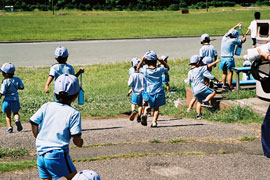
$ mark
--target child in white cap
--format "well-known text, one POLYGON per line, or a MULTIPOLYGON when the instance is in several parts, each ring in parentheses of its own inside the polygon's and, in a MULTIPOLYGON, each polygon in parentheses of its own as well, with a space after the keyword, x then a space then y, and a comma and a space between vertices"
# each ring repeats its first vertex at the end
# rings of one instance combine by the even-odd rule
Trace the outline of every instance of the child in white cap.
POLYGON ((131 101, 132 105, 131 106, 132 112, 129 118, 129 120, 133 121, 136 115, 138 114, 137 118, 137 122, 141 122, 141 117, 143 109, 142 107, 143 101, 142 94, 144 90, 145 79, 143 74, 138 72, 136 69, 139 63, 140 63, 140 59, 136 58, 137 59, 132 59, 134 60, 132 64, 133 64, 133 69, 136 70, 132 73, 130 75, 128 82, 128 86, 132 88, 131 90, 132 94, 131 101), (136 109, 136 105, 139 106, 138 111, 137 113, 136 109))
POLYGON ((33 135, 36 139, 37 157, 37 162, 39 173, 39 177, 42 179, 57 179, 63 177, 63 176, 68 179, 72 179, 77 172, 75 167, 73 164, 69 155, 69 147, 70 139, 72 139, 74 144, 79 147, 83 147, 83 140, 81 137, 81 115, 79 111, 71 106, 71 104, 77 97, 80 89, 78 78, 73 75, 67 74, 62 74, 56 79, 54 87, 54 92, 59 102, 50 102, 43 104, 39 110, 30 118, 31 127, 33 135))
POLYGON ((223 36, 221 44, 221 61, 219 67, 219 69, 223 71, 222 80, 223 87, 222 85, 222 87, 223 91, 232 90, 233 88, 232 83, 233 73, 233 69, 235 66, 234 56, 235 52, 235 46, 240 45, 246 41, 246 37, 245 35, 242 39, 238 39, 239 34, 236 29, 238 27, 242 24, 240 23, 239 23, 231 29, 223 36), (226 85, 227 75, 228 77, 228 88, 226 85))
POLYGON ((60 46, 55 49, 54 56, 56 60, 58 63, 52 65, 50 69, 49 76, 45 85, 45 92, 48 93, 49 93, 49 86, 52 81, 57 79, 61 74, 69 74, 74 75, 77 77, 84 72, 84 69, 82 67, 75 75, 74 69, 72 66, 66 63, 69 55, 67 48, 63 47, 64 46, 60 46))
POLYGON ((154 51, 150 50, 146 52, 141 61, 137 67, 138 71, 140 68, 140 72, 143 73, 146 79, 146 91, 149 95, 148 106, 149 107, 145 108, 141 123, 142 125, 147 126, 147 113, 148 109, 153 108, 154 108, 154 115, 151 127, 157 127, 157 121, 159 114, 159 107, 165 105, 166 103, 165 95, 163 86, 162 85, 162 74, 169 71, 169 67, 167 63, 161 58, 158 58, 156 53, 154 51), (158 67, 157 67, 157 61, 158 61, 164 66, 158 67), (141 68, 143 63, 144 63, 149 66, 147 67, 141 68))
POLYGON ((73 177, 73 179, 71 180, 101 180, 100 176, 94 171, 90 170, 83 170, 79 172, 73 177))
POLYGON ((200 55, 201 60, 205 57, 211 57, 212 61, 215 61, 217 58, 218 54, 216 48, 212 45, 210 43, 210 36, 207 34, 202 34, 200 38, 201 44, 203 45, 200 49, 199 55, 200 55))
MULTIPOLYGON (((254 79, 251 73, 249 72, 243 72, 242 80, 244 81, 249 80, 254 80, 254 79)), ((243 62, 243 67, 251 67, 251 62, 247 60, 243 62)))
POLYGON ((188 73, 188 83, 191 84, 192 91, 193 95, 195 95, 197 101, 197 105, 196 109, 197 113, 196 118, 199 119, 202 117, 201 110, 202 103, 204 103, 206 107, 208 103, 210 106, 209 101, 215 96, 216 92, 208 88, 205 84, 204 78, 215 79, 215 77, 209 73, 208 69, 212 67, 219 62, 221 61, 219 60, 218 60, 208 65, 204 66, 200 66, 200 57, 197 55, 193 55, 190 59, 191 70, 188 73))
POLYGON ((23 128, 20 121, 19 111, 20 109, 19 96, 17 91, 20 90, 24 89, 24 85, 19 77, 14 77, 15 68, 14 64, 10 63, 4 63, 1 68, 1 71, 4 78, 1 85, 0 98, 4 95, 4 99, 2 105, 2 110, 6 115, 6 120, 8 127, 8 132, 11 133, 13 132, 13 128, 11 122, 11 112, 13 113, 15 120, 15 124, 17 127, 17 131, 21 131, 23 128))

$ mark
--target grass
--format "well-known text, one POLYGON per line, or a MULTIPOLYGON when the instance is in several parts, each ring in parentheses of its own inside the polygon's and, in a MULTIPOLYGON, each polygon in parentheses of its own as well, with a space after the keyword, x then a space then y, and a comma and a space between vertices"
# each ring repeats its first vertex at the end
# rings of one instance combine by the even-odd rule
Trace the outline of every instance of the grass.
MULTIPOLYGON (((82 114, 82 118, 105 117, 115 117, 124 114, 128 114, 130 111, 130 99, 126 95, 129 89, 127 85, 128 77, 128 69, 131 67, 129 63, 114 63, 104 65, 106 64, 84 66, 85 70, 83 77, 83 87, 85 91, 85 104, 81 106, 74 102, 73 104, 82 114)), ((41 105, 49 101, 53 101, 53 85, 51 85, 49 94, 44 94, 44 85, 48 77, 49 67, 19 67, 16 71, 15 75, 21 78, 25 85, 25 89, 19 92, 21 107, 22 107, 20 111, 21 118, 25 123, 36 112, 41 105)), ((189 60, 185 59, 177 59, 179 60, 169 61, 170 68, 170 84, 172 91, 175 91, 175 94, 166 94, 167 102, 166 106, 161 107, 161 111, 162 115, 182 117, 195 117, 194 113, 186 113, 186 108, 179 109, 174 107, 174 101, 178 99, 185 99, 185 87, 187 86, 184 81, 190 68, 188 64, 189 60)), ((241 118, 247 118, 246 122, 260 122, 262 118, 256 115, 252 115, 252 111, 244 108, 236 107, 231 110, 219 112, 215 112, 213 116, 211 111, 204 112, 204 118, 212 120, 234 122, 242 121, 241 118), (248 116, 244 114, 248 112, 248 116)), ((230 97, 234 96, 238 99, 241 98, 256 97, 255 91, 242 91, 238 92, 231 92, 230 97), (244 95, 240 97, 239 93, 244 95)), ((0 115, 0 126, 6 125, 5 116, 2 112, 0 115)), ((217 78, 221 78, 221 71, 214 67, 213 73, 217 78)), ((239 59, 235 64, 241 64, 243 60, 239 59)), ((75 67, 76 72, 80 67, 75 67)))
POLYGON ((175 143, 182 143, 186 141, 182 138, 174 138, 176 139, 172 139, 167 142, 174 144, 175 143))
POLYGON ((16 158, 24 156, 29 155, 29 150, 28 150, 24 148, 13 149, 9 148, 4 148, 0 147, 0 159, 3 158, 16 158))
POLYGON ((257 137, 249 136, 244 136, 239 140, 244 141, 254 141, 256 138, 257 137))
MULTIPOLYGON (((61 10, 55 14, 60 12, 66 14, 63 16, 53 16, 51 12, 43 12, 39 11, 27 12, 8 12, 0 11, 0 41, 45 41, 68 40, 103 39, 128 38, 164 37, 194 36, 198 36, 206 32, 211 35, 222 35, 230 28, 239 22, 243 22, 243 31, 245 32, 250 23, 253 19, 254 10, 247 8, 236 7, 232 8, 211 8, 208 13, 204 10, 190 10, 190 14, 183 14, 179 11, 89 11, 67 10, 61 10)), ((259 10, 263 19, 270 19, 269 7, 265 7, 259 10)))
POLYGON ((149 143, 161 143, 161 141, 157 139, 152 139, 154 140, 149 140, 149 143))

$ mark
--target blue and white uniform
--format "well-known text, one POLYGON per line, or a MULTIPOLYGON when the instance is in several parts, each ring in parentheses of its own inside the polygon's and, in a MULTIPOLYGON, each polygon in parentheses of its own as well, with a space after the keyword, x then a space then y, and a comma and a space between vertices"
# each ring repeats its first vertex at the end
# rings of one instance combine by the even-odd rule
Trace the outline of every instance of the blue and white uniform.
POLYGON ((5 96, 2 104, 2 111, 5 112, 10 112, 12 111, 14 113, 18 112, 20 109, 19 98, 18 93, 18 89, 24 89, 24 85, 20 78, 16 77, 11 77, 13 78, 9 78, 3 79, 1 86, 1 89, 0 93, 4 96, 5 96))
POLYGON ((129 78, 128 82, 128 86, 132 88, 132 94, 131 103, 134 104, 138 105, 142 105, 142 94, 144 90, 145 79, 143 74, 135 72, 136 73, 132 73, 129 78))
POLYGON ((200 50, 199 54, 201 58, 207 57, 211 57, 213 61, 215 56, 216 58, 218 55, 216 48, 212 45, 210 44, 206 44, 204 45, 200 48, 200 50))
POLYGON ((64 74, 68 74, 75 75, 74 69, 71 65, 67 64, 61 64, 57 63, 51 66, 49 76, 55 77, 54 78, 55 81, 60 75, 64 74))

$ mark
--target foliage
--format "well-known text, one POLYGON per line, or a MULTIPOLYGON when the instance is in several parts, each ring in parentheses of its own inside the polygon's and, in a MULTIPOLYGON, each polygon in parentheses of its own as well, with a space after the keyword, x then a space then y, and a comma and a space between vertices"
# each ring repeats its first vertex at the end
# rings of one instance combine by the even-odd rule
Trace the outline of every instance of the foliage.
POLYGON ((16 158, 27 155, 29 154, 29 150, 28 150, 24 148, 14 149, 8 148, 4 148, 0 147, 0 158, 8 158, 6 157, 12 158, 16 158))

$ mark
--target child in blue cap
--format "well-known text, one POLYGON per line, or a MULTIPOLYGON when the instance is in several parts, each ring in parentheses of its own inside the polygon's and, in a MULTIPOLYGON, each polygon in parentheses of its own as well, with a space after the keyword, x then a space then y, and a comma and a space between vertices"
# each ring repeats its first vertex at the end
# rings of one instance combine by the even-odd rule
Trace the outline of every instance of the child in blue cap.
POLYGON ((195 96, 197 101, 197 105, 196 109, 197 113, 196 118, 200 120, 202 116, 201 111, 202 102, 206 105, 204 106, 208 105, 210 100, 215 96, 216 92, 208 88, 206 84, 204 79, 207 78, 219 81, 207 70, 219 62, 221 61, 219 60, 205 66, 201 66, 200 63, 200 56, 196 55, 193 55, 190 59, 191 70, 188 73, 188 83, 191 84, 192 92, 194 96, 195 96))
POLYGON ((240 45, 246 41, 246 37, 245 35, 242 39, 238 39, 239 34, 236 29, 237 28, 242 24, 240 23, 239 23, 231 29, 223 36, 221 44, 221 61, 219 67, 219 69, 223 71, 222 80, 223 87, 222 85, 222 87, 223 91, 232 90, 233 88, 232 83, 233 73, 233 69, 235 66, 234 56, 235 52, 235 46, 240 45), (228 75, 228 88, 226 85, 226 81, 228 75))
POLYGON ((75 145, 79 147, 83 147, 83 140, 81 137, 81 115, 79 111, 71 106, 71 103, 77 98, 80 89, 79 84, 79 80, 74 75, 66 74, 62 74, 56 79, 54 87, 54 92, 59 102, 50 102, 43 104, 39 110, 30 118, 31 127, 33 135, 36 139, 37 157, 37 163, 40 179, 57 179, 64 176, 68 179, 72 179, 77 172, 75 167, 73 164, 69 155, 69 147, 70 139, 72 139, 75 145))
POLYGON ((145 108, 141 123, 142 125, 147 126, 147 113, 148 109, 153 108, 154 108, 154 115, 151 127, 157 127, 157 121, 159 114, 159 107, 165 105, 166 103, 165 95, 164 90, 162 84, 162 74, 169 71, 169 67, 167 63, 161 58, 158 58, 156 53, 152 50, 148 50, 142 58, 141 61, 137 67, 138 71, 140 68, 140 72, 143 73, 146 79, 146 91, 149 95, 148 106, 149 107, 145 108), (158 67, 157 67, 157 61, 158 61, 164 66, 158 67), (142 68, 141 68, 143 63, 144 63, 149 66, 142 68))
POLYGON ((134 71, 135 72, 131 73, 128 81, 128 86, 132 88, 130 92, 129 90, 129 93, 132 92, 131 102, 132 104, 131 106, 132 112, 129 118, 129 120, 133 121, 136 115, 138 114, 137 118, 137 122, 141 122, 141 117, 143 109, 142 107, 143 101, 142 94, 144 90, 145 79, 143 74, 138 72, 136 69, 139 63, 140 63, 140 59, 136 58, 133 58, 133 62, 132 63, 134 71), (139 105, 138 112, 136 110, 136 105, 139 105))
POLYGON ((0 98, 4 95, 4 99, 2 105, 2 110, 6 115, 6 119, 8 127, 8 132, 11 133, 13 132, 13 128, 11 124, 11 112, 13 113, 15 120, 15 124, 17 127, 17 131, 21 131, 23 128, 20 121, 19 111, 20 109, 19 96, 17 90, 21 90, 24 89, 24 85, 19 77, 14 77, 15 68, 14 64, 10 63, 4 63, 1 68, 1 71, 4 78, 1 85, 0 98))
POLYGON ((52 65, 50 69, 49 76, 46 83, 45 88, 45 93, 49 93, 49 86, 52 81, 57 79, 61 74, 69 74, 74 75, 77 77, 84 72, 84 69, 82 67, 75 75, 74 69, 72 66, 66 63, 69 55, 67 48, 63 47, 64 46, 61 46, 57 47, 54 53, 55 58, 58 63, 52 65))
POLYGON ((199 53, 201 60, 205 57, 211 57, 211 58, 214 62, 217 58, 218 54, 216 48, 212 45, 210 43, 210 36, 207 34, 202 34, 200 38, 201 44, 203 45, 200 49, 200 53, 199 53))

